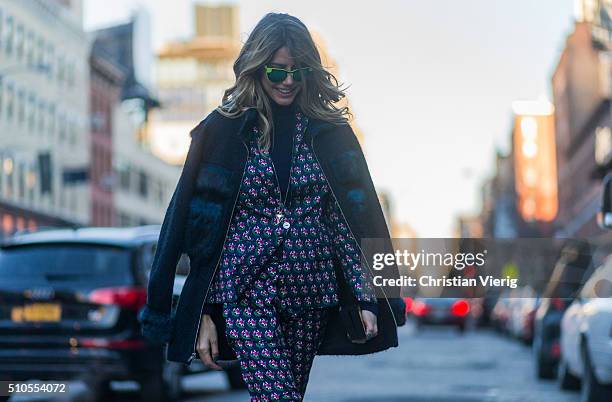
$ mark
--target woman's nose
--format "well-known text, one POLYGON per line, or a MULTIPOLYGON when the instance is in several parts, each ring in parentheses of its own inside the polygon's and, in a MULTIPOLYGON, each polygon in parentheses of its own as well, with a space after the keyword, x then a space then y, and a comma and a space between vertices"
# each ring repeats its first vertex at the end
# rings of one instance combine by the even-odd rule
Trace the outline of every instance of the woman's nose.
POLYGON ((293 80, 293 75, 291 74, 287 74, 287 76, 283 82, 283 84, 290 85, 292 85, 294 81, 293 80))

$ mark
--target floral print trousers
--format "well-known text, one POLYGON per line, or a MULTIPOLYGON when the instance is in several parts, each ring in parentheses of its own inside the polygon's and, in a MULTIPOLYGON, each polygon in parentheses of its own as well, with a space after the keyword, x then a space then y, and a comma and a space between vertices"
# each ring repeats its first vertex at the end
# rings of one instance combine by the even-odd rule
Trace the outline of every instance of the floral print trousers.
POLYGON ((297 310, 284 307, 280 297, 283 293, 284 280, 278 273, 280 264, 276 258, 264 269, 256 280, 253 287, 249 289, 235 302, 223 302, 223 315, 226 321, 226 336, 240 362, 242 376, 248 388, 252 402, 277 401, 302 401, 313 361, 325 330, 327 319, 327 309, 315 309, 297 310))

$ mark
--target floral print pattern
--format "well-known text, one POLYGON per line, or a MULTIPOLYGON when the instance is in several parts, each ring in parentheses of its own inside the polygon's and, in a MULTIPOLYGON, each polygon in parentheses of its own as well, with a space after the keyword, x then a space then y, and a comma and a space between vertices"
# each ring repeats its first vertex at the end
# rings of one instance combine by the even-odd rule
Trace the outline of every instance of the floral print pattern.
POLYGON ((327 309, 312 309, 297 313, 279 307, 274 273, 262 272, 261 277, 256 280, 252 289, 247 290, 238 303, 223 303, 223 313, 226 323, 226 335, 240 362, 242 376, 247 386, 253 402, 276 401, 280 400, 301 401, 305 392, 310 371, 316 352, 324 334, 327 309))

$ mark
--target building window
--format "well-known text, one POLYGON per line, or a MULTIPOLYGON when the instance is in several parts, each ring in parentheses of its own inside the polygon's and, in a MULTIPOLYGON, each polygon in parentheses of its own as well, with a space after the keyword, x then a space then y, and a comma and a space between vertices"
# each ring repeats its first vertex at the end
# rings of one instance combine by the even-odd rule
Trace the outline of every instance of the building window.
POLYGON ((25 164, 22 162, 18 164, 17 173, 17 186, 18 184, 17 191, 17 195, 20 200, 23 200, 25 197, 25 164))
POLYGON ((20 61, 23 59, 24 53, 24 28, 22 24, 18 24, 16 28, 15 35, 15 51, 17 60, 20 61))
POLYGON ((25 46, 26 58, 28 67, 33 67, 34 65, 34 56, 35 42, 34 33, 31 31, 29 31, 26 39, 25 46))
POLYGON ((145 172, 141 171, 139 171, 139 194, 144 198, 146 198, 148 194, 148 178, 145 172))
POLYGON ((69 140, 71 145, 76 145, 77 141, 77 126, 75 121, 71 121, 69 124, 69 140))
POLYGON ((27 197, 30 202, 34 202, 34 191, 36 184, 36 178, 35 167, 32 165, 30 165, 27 172, 26 177, 27 197))
POLYGON ((39 134, 43 135, 45 124, 45 111, 46 109, 45 104, 41 99, 38 104, 38 128, 39 134))
POLYGON ((58 133, 59 141, 61 142, 65 140, 66 134, 66 118, 64 113, 60 113, 58 120, 58 133))
POLYGON ((69 61, 71 62, 67 63, 66 70, 66 76, 67 84, 71 87, 73 87, 75 83, 75 62, 73 61, 69 61))
POLYGON ((64 82, 65 76, 65 61, 63 56, 58 56, 57 78, 60 84, 64 82))
POLYGON ((37 107, 36 102, 35 95, 33 92, 29 94, 28 101, 28 129, 34 131, 36 112, 37 107))
POLYGON ((44 64, 45 46, 44 41, 42 37, 39 37, 37 43, 37 62, 36 69, 39 70, 44 68, 44 64))
POLYGON ((8 157, 3 160, 3 170, 6 174, 6 189, 5 194, 7 198, 11 198, 14 192, 13 181, 13 162, 12 158, 8 157))
POLYGON ((7 86, 6 112, 7 120, 12 121, 14 113, 14 89, 12 83, 7 86))
POLYGON ((52 78, 53 76, 54 59, 55 55, 54 46, 50 44, 47 47, 47 62, 46 64, 47 74, 49 78, 52 78))
POLYGON ((48 130, 49 138, 53 138, 55 134, 56 126, 55 105, 51 103, 49 103, 48 108, 48 130))
POLYGON ((164 195, 163 191, 164 185, 163 187, 163 183, 161 180, 157 182, 156 192, 157 202, 158 204, 162 205, 164 200, 164 195))
POLYGON ((5 47, 5 51, 7 55, 11 55, 13 51, 14 23, 13 17, 9 16, 6 21, 6 34, 5 47))
POLYGON ((117 165, 117 172, 119 176, 119 181, 120 187, 122 190, 129 191, 130 189, 130 164, 126 163, 119 162, 117 165))
POLYGON ((23 90, 19 90, 18 93, 17 107, 18 121, 19 124, 23 124, 25 119, 25 94, 23 90))

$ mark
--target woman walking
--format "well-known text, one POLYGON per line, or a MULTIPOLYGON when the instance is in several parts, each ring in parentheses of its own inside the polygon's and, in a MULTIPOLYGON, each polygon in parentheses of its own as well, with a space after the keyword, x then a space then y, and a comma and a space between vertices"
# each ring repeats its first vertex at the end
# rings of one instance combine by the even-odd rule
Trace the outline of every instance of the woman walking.
POLYGON ((333 76, 322 67, 320 56, 304 23, 288 14, 269 13, 255 26, 234 64, 236 83, 225 92, 221 105, 191 131, 192 141, 183 171, 164 220, 150 276, 147 304, 141 316, 145 337, 169 343, 168 359, 188 363, 197 356, 212 369, 220 369, 218 358, 236 358, 253 401, 291 400, 302 401, 315 354, 365 354, 397 346, 396 325, 404 318, 394 317, 388 294, 377 295, 359 241, 370 236, 384 240, 387 251, 390 246, 388 231, 363 155, 347 120, 348 108, 337 108, 333 105, 344 96, 333 76), (174 315, 170 308, 174 267, 181 250, 190 256, 191 269, 174 315))

